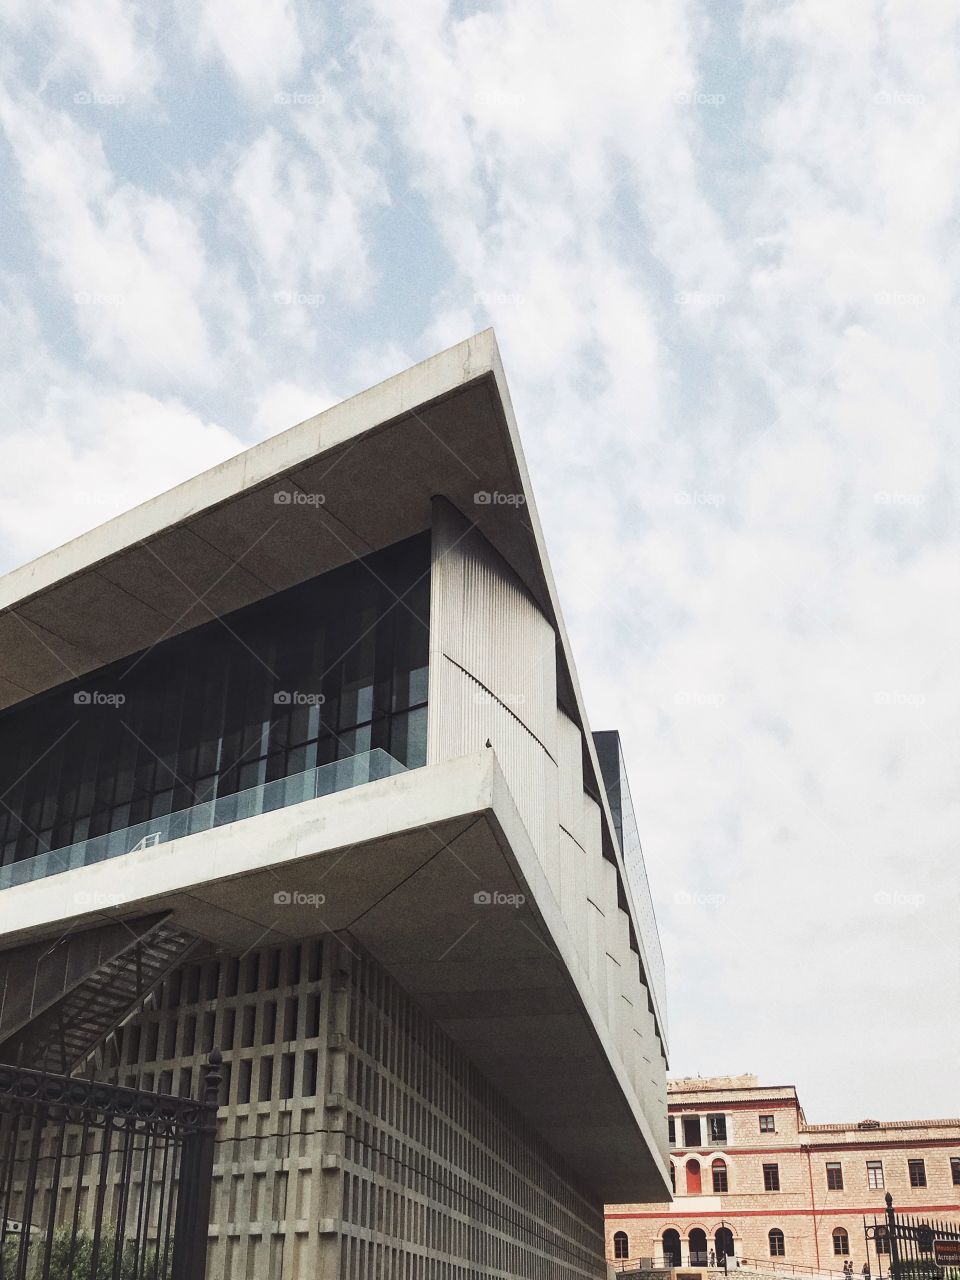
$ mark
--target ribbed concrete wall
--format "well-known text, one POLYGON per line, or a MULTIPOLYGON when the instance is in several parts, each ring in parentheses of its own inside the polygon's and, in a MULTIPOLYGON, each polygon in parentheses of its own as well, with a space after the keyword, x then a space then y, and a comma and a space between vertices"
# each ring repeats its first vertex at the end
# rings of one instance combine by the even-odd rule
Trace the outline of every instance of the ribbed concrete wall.
MULTIPOLYGON (((408 1280, 598 1280, 605 1275, 602 1205, 580 1189, 553 1150, 499 1095, 437 1026, 351 938, 342 942, 329 936, 299 944, 188 965, 159 990, 156 1006, 133 1019, 110 1047, 112 1079, 177 1092, 192 1092, 210 1046, 223 1050, 225 1081, 219 1118, 207 1274, 209 1280, 408 1280)), ((144 1170, 135 1163, 130 1180, 136 1196, 144 1170)), ((90 1211, 95 1199, 88 1189, 82 1200, 90 1211)), ((95 1166, 85 1181, 95 1186, 95 1166)))
POLYGON ((492 744, 543 867, 551 877, 556 875, 558 830, 556 745, 557 721, 555 634, 528 594, 489 545, 450 504, 438 498, 434 506, 430 631, 430 674, 428 728, 428 763, 455 758, 492 744))
POLYGON ((444 499, 434 503, 432 566, 428 762, 439 762, 472 752, 490 742, 569 929, 620 1056, 665 1154, 667 1145, 665 1064, 637 957, 631 947, 628 915, 619 907, 617 870, 603 855, 601 808, 583 786, 583 740, 580 728, 557 705, 556 635, 551 625, 490 544, 444 499))

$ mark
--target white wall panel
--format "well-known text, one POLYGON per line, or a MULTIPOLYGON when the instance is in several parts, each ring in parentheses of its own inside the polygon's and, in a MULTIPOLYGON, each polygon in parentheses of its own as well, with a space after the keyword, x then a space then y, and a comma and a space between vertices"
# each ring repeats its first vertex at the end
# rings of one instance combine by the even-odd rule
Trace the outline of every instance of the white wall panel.
MULTIPOLYGON (((471 674, 488 692, 523 723, 555 760, 557 728, 556 633, 504 561, 451 505, 439 499, 434 504, 430 636, 431 662, 443 655, 471 674)), ((449 716, 447 708, 435 727, 441 734, 449 716)), ((431 745, 436 751, 442 744, 431 737, 431 745)))
POLYGON ((583 807, 582 738, 581 730, 563 711, 557 708, 557 754, 560 790, 559 805, 559 822, 577 841, 582 843, 583 807))

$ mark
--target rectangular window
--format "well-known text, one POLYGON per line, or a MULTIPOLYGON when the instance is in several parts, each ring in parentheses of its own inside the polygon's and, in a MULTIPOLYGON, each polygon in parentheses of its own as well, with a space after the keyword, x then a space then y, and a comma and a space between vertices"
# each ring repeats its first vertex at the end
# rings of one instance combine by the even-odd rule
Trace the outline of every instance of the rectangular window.
POLYGON ((699 1116, 695 1115, 693 1116, 684 1116, 682 1122, 684 1146, 687 1148, 695 1148, 701 1146, 701 1124, 699 1116))
POLYGON ((839 1162, 826 1162, 826 1168, 827 1188, 830 1190, 843 1190, 843 1180, 842 1167, 839 1162))
POLYGON ((341 772, 315 773, 322 766, 365 752, 378 753, 357 763, 356 776, 393 766, 387 757, 411 769, 425 763, 429 640, 430 540, 428 533, 388 547, 195 627, 0 713, 0 862, 4 865, 80 841, 101 839, 85 850, 89 862, 161 837, 165 839, 315 796, 340 785, 341 772), (265 785, 268 793, 235 797, 265 785))
POLYGON ((764 1189, 767 1191, 780 1191, 779 1168, 777 1163, 763 1164, 764 1189))
POLYGON ((927 1184, 924 1161, 921 1159, 908 1160, 910 1184, 913 1187, 926 1187, 927 1184))
POLYGON ((727 1136, 726 1115, 710 1115, 707 1117, 710 1137, 710 1142, 714 1144, 725 1144, 727 1140, 727 1136))
POLYGON ((668 1116, 668 1134, 669 1144, 671 1148, 676 1147, 676 1126, 674 1116, 668 1116))
POLYGON ((883 1189, 885 1185, 884 1178, 883 1166, 881 1161, 867 1161, 867 1175, 868 1187, 872 1189, 883 1189))
POLYGON ((761 1133, 775 1132, 775 1119, 773 1115, 759 1115, 759 1129, 761 1133))
POLYGON ((960 1157, 952 1157, 950 1160, 951 1173, 952 1177, 952 1184, 956 1186, 960 1186, 960 1157))

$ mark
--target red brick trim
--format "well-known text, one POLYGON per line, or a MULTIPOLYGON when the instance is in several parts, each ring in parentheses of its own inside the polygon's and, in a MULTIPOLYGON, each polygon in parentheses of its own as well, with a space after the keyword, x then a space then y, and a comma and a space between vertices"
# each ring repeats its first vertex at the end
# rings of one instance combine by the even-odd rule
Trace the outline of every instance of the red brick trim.
MULTIPOLYGON (((715 1213, 711 1211, 700 1211, 695 1215, 676 1214, 677 1220, 685 1217, 718 1220, 751 1217, 778 1217, 800 1215, 811 1216, 811 1208, 782 1208, 772 1207, 768 1209, 748 1210, 726 1209, 715 1213)), ((828 1215, 841 1216, 872 1214, 881 1215, 885 1210, 882 1204, 864 1207, 828 1208, 816 1208, 815 1216, 819 1217, 828 1215)), ((939 1212, 960 1213, 960 1204, 955 1202, 951 1204, 929 1205, 899 1205, 913 1214, 939 1212)), ((664 1213, 616 1213, 608 1212, 604 1215, 608 1219, 664 1219, 664 1213)))
POLYGON ((702 1111, 712 1114, 721 1114, 727 1111, 738 1110, 751 1110, 761 1114, 780 1109, 798 1110, 799 1104, 796 1098, 773 1099, 766 1098, 749 1100, 732 1100, 710 1103, 704 1102, 678 1103, 668 1102, 668 1114, 682 1114, 702 1111))

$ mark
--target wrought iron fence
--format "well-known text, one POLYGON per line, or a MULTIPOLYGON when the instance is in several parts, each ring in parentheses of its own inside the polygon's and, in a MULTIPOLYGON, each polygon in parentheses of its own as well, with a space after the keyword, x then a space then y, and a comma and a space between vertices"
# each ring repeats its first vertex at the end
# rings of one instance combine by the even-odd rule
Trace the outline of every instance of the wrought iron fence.
POLYGON ((0 1280, 204 1280, 221 1055, 215 1051, 204 1068, 199 1098, 178 1098, 0 1064, 0 1280))
POLYGON ((873 1244, 877 1262, 877 1274, 882 1277, 886 1264, 891 1280, 960 1280, 960 1231, 956 1224, 930 1218, 898 1213, 894 1208, 892 1196, 889 1192, 885 1195, 886 1213, 883 1218, 875 1217, 864 1225, 868 1247, 873 1244))

